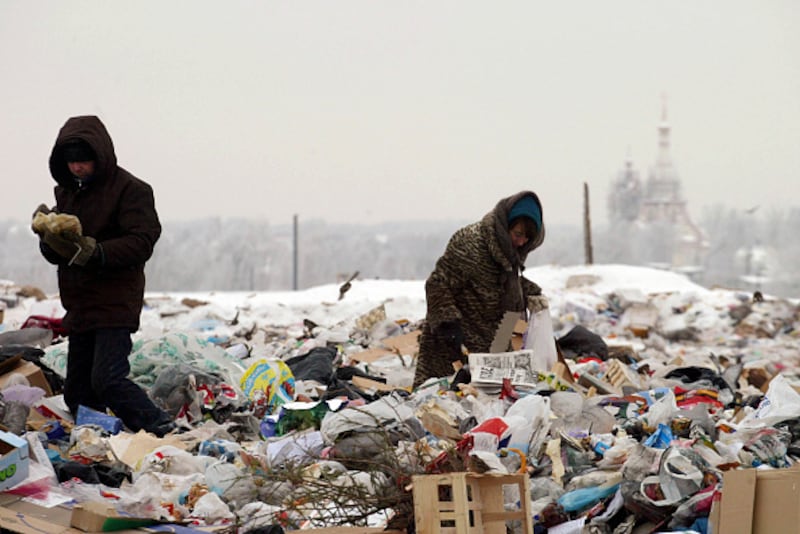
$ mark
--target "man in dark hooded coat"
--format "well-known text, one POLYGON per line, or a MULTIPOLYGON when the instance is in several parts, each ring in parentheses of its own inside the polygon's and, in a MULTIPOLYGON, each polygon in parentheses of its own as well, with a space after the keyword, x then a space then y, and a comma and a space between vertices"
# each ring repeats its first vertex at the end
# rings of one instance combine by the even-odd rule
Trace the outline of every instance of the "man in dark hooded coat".
MULTIPOLYGON (((95 115, 69 118, 59 132, 49 160, 50 173, 55 181, 55 213, 76 216, 82 230, 56 233, 39 228, 41 254, 50 262, 58 266, 58 281, 61 300, 66 312, 63 323, 68 332, 68 359, 64 393, 65 402, 75 418, 80 405, 103 412, 109 408, 132 431, 145 430, 161 436, 175 428, 175 424, 165 412, 156 406, 142 389, 128 378, 130 367, 128 359, 132 347, 131 334, 139 328, 145 285, 144 264, 151 256, 161 231, 151 186, 118 166, 112 140, 103 123, 95 115)), ((47 214, 50 210, 43 205, 36 210, 47 214)))
POLYGON ((519 312, 520 318, 525 320, 530 299, 541 295, 541 287, 522 276, 527 255, 542 244, 545 234, 541 204, 536 194, 530 191, 523 191, 499 201, 495 207, 479 221, 460 229, 453 235, 426 282, 427 315, 423 323, 414 382, 415 388, 431 377, 451 376, 454 371, 453 362, 464 361, 462 345, 470 352, 488 352, 498 327, 506 312, 519 312))

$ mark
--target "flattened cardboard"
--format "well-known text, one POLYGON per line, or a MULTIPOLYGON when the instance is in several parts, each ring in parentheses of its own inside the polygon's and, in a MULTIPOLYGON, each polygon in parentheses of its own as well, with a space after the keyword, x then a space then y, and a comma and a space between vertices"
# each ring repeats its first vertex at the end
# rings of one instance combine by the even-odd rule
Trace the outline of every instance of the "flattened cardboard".
POLYGON ((397 336, 386 338, 382 340, 382 344, 388 349, 393 351, 401 355, 415 355, 419 349, 419 343, 418 339, 421 333, 418 329, 411 332, 397 336))
POLYGON ((395 386, 358 376, 353 376, 351 380, 352 383, 363 390, 372 390, 384 392, 389 392, 397 390, 409 391, 409 389, 401 386, 395 386))
POLYGON ((81 532, 74 529, 53 523, 44 519, 37 518, 25 513, 9 509, 4 507, 0 507, 0 524, 4 530, 19 534, 40 534, 44 533, 53 534, 82 534, 81 532))
POLYGON ((390 355, 405 355, 416 356, 419 350, 419 343, 418 338, 422 331, 417 330, 397 336, 390 337, 382 339, 383 348, 372 348, 349 355, 349 358, 361 362, 370 363, 390 355))
MULTIPOLYGON (((0 526, 4 532, 11 532, 19 534, 86 534, 81 530, 69 526, 73 511, 65 506, 44 507, 24 501, 19 497, 6 494, 0 494, 0 526)), ((165 523, 135 528, 116 530, 114 534, 142 534, 148 532, 156 532, 182 534, 217 533, 231 533, 230 526, 190 527, 169 523, 165 523)), ((95 503, 101 505, 104 503, 95 503)))
POLYGON ((21 534, 83 534, 82 532, 69 527, 69 520, 71 512, 68 508, 61 506, 47 508, 23 501, 21 497, 3 493, 0 497, 0 526, 8 531, 21 534))
POLYGON ((108 441, 110 447, 116 458, 117 458, 132 469, 135 469, 137 464, 148 454, 159 447, 167 445, 174 447, 181 450, 186 450, 188 447, 187 443, 182 441, 175 435, 168 435, 160 439, 154 435, 143 430, 139 430, 136 434, 125 432, 110 437, 108 441))
POLYGON ((367 363, 371 363, 380 359, 388 355, 394 355, 395 353, 387 349, 375 348, 373 349, 368 349, 363 351, 348 355, 349 358, 356 361, 367 363))

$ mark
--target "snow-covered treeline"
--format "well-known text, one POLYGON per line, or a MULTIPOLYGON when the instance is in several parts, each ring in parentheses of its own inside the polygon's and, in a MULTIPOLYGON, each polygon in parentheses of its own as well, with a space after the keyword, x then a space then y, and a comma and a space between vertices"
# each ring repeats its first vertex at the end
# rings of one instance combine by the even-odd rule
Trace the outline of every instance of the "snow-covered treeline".
MULTIPOLYGON (((292 289, 294 282, 294 237, 292 224, 271 224, 264 219, 242 218, 238 219, 209 218, 189 221, 165 221, 162 235, 152 259, 147 265, 148 291, 244 290, 267 291, 292 289)), ((297 248, 297 287, 304 288, 340 281, 358 271, 361 279, 425 279, 454 231, 467 222, 398 222, 375 225, 336 225, 317 220, 306 220, 299 216, 297 248)), ((707 254, 692 276, 693 280, 708 287, 719 286, 761 291, 787 297, 800 297, 800 279, 796 267, 800 262, 800 241, 795 237, 800 231, 800 209, 779 212, 750 214, 722 207, 708 208, 699 222, 710 243, 707 254)), ((45 262, 38 253, 37 240, 26 221, 0 221, 0 278, 37 286, 49 292, 56 291, 55 268, 45 262)), ((635 227, 598 226, 593 229, 594 263, 649 264, 669 250, 670 232, 644 232, 635 227)), ((576 226, 548 226, 544 245, 528 257, 528 266, 547 264, 571 265, 584 263, 583 229, 576 226)))

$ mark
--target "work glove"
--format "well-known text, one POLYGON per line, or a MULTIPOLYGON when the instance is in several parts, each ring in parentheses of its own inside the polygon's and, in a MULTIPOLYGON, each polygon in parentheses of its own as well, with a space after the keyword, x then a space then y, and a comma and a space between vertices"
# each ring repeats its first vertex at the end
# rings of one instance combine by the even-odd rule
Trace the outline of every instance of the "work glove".
POLYGON ((54 251, 62 257, 68 260, 68 265, 73 265, 86 266, 95 256, 97 246, 95 238, 87 236, 82 236, 74 232, 68 231, 58 234, 47 231, 42 233, 42 240, 54 251))
POLYGON ((549 308, 549 304, 547 298, 543 295, 533 295, 528 297, 527 306, 531 314, 534 314, 538 312, 549 308))
POLYGON ((47 215, 53 212, 46 204, 42 203, 35 210, 32 215, 32 219, 31 228, 34 233, 41 236, 43 231, 42 225, 37 220, 37 214, 47 215))
POLYGON ((73 232, 79 235, 83 234, 81 223, 77 216, 69 214, 64 214, 60 213, 54 209, 49 209, 45 204, 40 204, 34 212, 32 218, 31 229, 41 237, 45 231, 54 234, 63 234, 66 232, 73 232))
POLYGON ((61 235, 66 239, 72 242, 76 251, 69 264, 75 264, 81 266, 85 266, 95 259, 96 259, 97 247, 96 241, 93 237, 81 235, 71 231, 64 231, 61 235))
POLYGON ((437 330, 437 335, 451 351, 451 359, 456 360, 460 360, 463 356, 461 348, 464 342, 464 336, 460 321, 445 321, 440 324, 437 330))

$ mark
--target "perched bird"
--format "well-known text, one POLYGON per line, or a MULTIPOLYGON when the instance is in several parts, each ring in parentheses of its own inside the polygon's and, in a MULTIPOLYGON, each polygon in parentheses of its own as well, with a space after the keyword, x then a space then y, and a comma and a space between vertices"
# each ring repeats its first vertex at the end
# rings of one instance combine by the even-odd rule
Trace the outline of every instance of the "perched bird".
POLYGON ((345 294, 351 287, 351 283, 358 275, 360 271, 356 271, 345 283, 340 286, 339 291, 339 296, 338 300, 342 300, 345 294))

